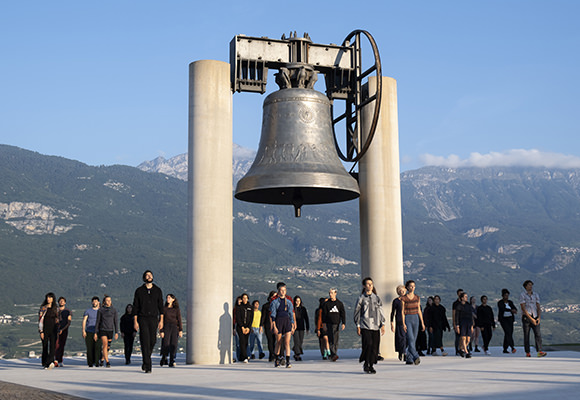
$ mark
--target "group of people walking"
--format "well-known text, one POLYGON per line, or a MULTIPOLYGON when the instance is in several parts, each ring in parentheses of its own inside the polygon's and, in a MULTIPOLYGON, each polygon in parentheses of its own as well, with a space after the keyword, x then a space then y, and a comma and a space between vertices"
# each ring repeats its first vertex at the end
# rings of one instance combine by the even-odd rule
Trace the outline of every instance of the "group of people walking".
MULTIPOLYGON (((270 362, 274 362, 275 367, 284 366, 291 369, 291 351, 294 350, 294 361, 302 361, 304 336, 310 329, 310 323, 307 309, 303 304, 300 296, 290 297, 287 293, 287 287, 283 282, 279 282, 275 291, 270 292, 266 302, 261 308, 258 300, 254 300, 250 306, 248 295, 244 293, 236 299, 233 322, 237 360, 246 363, 250 360, 255 358, 254 351, 257 345, 258 356, 261 360, 265 355, 262 338, 265 334, 267 343, 270 362), (293 343, 292 350, 290 343, 293 337, 293 343)), ((318 337, 322 358, 335 361, 339 358, 337 353, 340 333, 346 327, 346 315, 343 303, 337 297, 337 288, 330 288, 329 297, 320 299, 320 306, 315 312, 315 331, 318 337)))
MULTIPOLYGON (((146 374, 152 371, 151 358, 159 331, 162 341, 160 366, 174 367, 179 338, 183 335, 181 313, 177 298, 169 293, 163 302, 162 290, 153 283, 153 273, 148 270, 143 273, 143 284, 135 290, 133 303, 126 306, 125 313, 120 319, 110 296, 92 298, 90 307, 83 313, 82 332, 87 350, 87 363, 89 367, 110 367, 109 352, 111 342, 118 339, 119 332, 124 340, 126 364, 130 364, 135 336, 139 333, 142 355, 142 369, 146 374)), ((457 298, 452 306, 451 327, 439 295, 429 297, 423 310, 419 296, 415 293, 416 283, 410 280, 396 288, 398 297, 393 300, 390 315, 391 329, 395 334, 395 349, 399 354, 399 360, 411 365, 419 365, 424 351, 432 355, 447 355, 443 346, 443 331, 454 329, 456 354, 469 359, 474 346, 478 353, 478 337, 482 337, 484 354, 489 355, 489 344, 496 326, 494 312, 485 295, 480 297, 480 305, 462 289, 457 289, 457 298)), ((290 297, 284 282, 279 282, 261 308, 258 299, 250 303, 246 292, 237 298, 233 317, 236 354, 239 361, 246 363, 255 357, 254 350, 257 346, 259 360, 265 357, 265 350, 262 345, 262 334, 266 336, 270 362, 277 366, 292 367, 290 341, 293 336, 294 361, 302 361, 304 334, 310 330, 308 312, 300 296, 290 297)), ((371 374, 377 373, 373 366, 381 359, 379 351, 380 338, 385 332, 386 321, 381 300, 370 277, 362 279, 362 291, 354 307, 354 324, 363 344, 359 360, 363 365, 363 372, 371 374)), ((39 331, 42 344, 42 366, 46 369, 63 366, 63 355, 72 316, 63 296, 57 302, 54 293, 47 293, 39 311, 39 331)), ((328 297, 320 298, 319 305, 314 314, 314 330, 317 335, 322 358, 337 362, 340 333, 346 326, 346 312, 343 304, 337 297, 337 288, 330 288, 328 297)), ((537 356, 542 357, 546 355, 542 348, 540 325, 541 308, 539 295, 533 291, 533 281, 525 280, 520 298, 525 354, 530 357, 530 330, 534 333, 537 356)), ((513 337, 513 328, 518 309, 509 298, 509 289, 502 289, 502 297, 497 304, 499 322, 504 332, 503 353, 516 353, 513 337)))
MULTIPOLYGON (((110 367, 109 352, 112 341, 118 339, 120 333, 124 342, 125 363, 130 365, 135 336, 139 333, 143 361, 142 370, 149 374, 152 369, 151 357, 157 340, 157 330, 162 338, 161 357, 160 366, 175 367, 175 358, 178 347, 178 340, 182 335, 182 322, 179 304, 176 297, 172 294, 167 295, 164 303, 161 289, 153 283, 153 273, 148 270, 143 273, 143 285, 136 289, 133 303, 126 306, 124 315, 120 319, 110 296, 105 295, 102 300, 96 296, 91 299, 91 306, 84 312, 82 322, 82 335, 85 341, 87 365, 91 367, 110 367)), ((63 352, 72 318, 72 313, 66 307, 66 299, 61 296, 57 307, 54 293, 47 293, 40 309, 39 316, 39 332, 43 347, 42 364, 45 369, 63 366, 63 352)))
MULTIPOLYGON (((447 318, 445 307, 441 305, 441 299, 438 295, 428 298, 425 308, 421 307, 419 298, 415 293, 415 282, 411 280, 397 287, 398 298, 393 299, 391 317, 391 327, 395 335, 395 349, 399 354, 399 359, 409 364, 419 365, 423 349, 429 354, 447 356, 443 345, 443 331, 453 329, 455 336, 455 355, 471 359, 472 351, 479 352, 478 343, 480 335, 483 343, 482 349, 486 355, 490 355, 489 345, 496 327, 494 312, 488 301, 488 297, 484 295, 480 297, 480 306, 474 296, 470 298, 463 289, 457 289, 457 297, 452 306, 452 328, 447 318)), ((533 281, 527 280, 523 283, 524 290, 520 296, 520 308, 522 312, 522 324, 524 336, 524 349, 527 357, 531 357, 530 348, 530 329, 534 332, 536 352, 538 357, 544 357, 547 353, 542 350, 540 327, 540 317, 541 311, 539 295, 533 291, 533 281)), ((502 297, 497 304, 499 322, 504 332, 503 353, 516 353, 513 336, 514 322, 518 309, 509 298, 510 290, 503 288, 502 297)))

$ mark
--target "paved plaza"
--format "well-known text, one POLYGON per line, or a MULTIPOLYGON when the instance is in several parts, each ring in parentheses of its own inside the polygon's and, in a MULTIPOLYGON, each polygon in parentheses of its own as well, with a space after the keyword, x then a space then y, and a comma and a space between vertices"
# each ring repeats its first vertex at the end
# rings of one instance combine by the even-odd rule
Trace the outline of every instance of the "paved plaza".
POLYGON ((176 368, 158 367, 159 358, 152 374, 146 374, 141 371, 139 357, 135 357, 131 365, 126 366, 122 357, 111 357, 112 368, 87 368, 84 358, 66 358, 64 368, 42 370, 39 359, 26 359, 0 360, 0 399, 29 399, 38 398, 67 400, 76 398, 113 400, 144 399, 312 399, 316 400, 347 399, 527 399, 578 398, 580 391, 580 352, 560 351, 550 352, 546 358, 525 358, 521 347, 516 354, 502 354, 501 349, 493 348, 491 357, 477 354, 470 360, 454 356, 440 357, 425 356, 419 366, 408 366, 392 359, 378 363, 376 376, 363 374, 362 365, 358 363, 359 350, 343 350, 338 353, 342 356, 337 362, 322 361, 316 351, 307 351, 302 362, 294 362, 292 368, 274 368, 272 364, 260 359, 247 364, 239 363, 209 366, 184 365, 184 355, 180 355, 176 368), (34 388, 51 391, 47 393, 36 392, 34 388))

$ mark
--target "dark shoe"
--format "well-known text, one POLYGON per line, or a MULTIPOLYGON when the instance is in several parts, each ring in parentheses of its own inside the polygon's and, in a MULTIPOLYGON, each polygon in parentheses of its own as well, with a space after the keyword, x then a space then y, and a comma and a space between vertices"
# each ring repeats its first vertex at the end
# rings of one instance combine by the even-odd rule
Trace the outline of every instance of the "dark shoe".
POLYGON ((255 359, 255 355, 253 353, 250 357, 250 359, 255 359))
POLYGON ((289 360, 286 362, 286 368, 291 368, 292 366, 292 365, 289 360))
POLYGON ((476 346, 474 352, 480 352, 479 348, 476 346))
POLYGON ((125 365, 129 365, 131 363, 130 360, 126 360, 125 363, 125 365))
POLYGON ((334 362, 338 360, 339 358, 339 356, 335 354, 336 355, 332 355, 331 360, 334 362))
POLYGON ((145 363, 144 365, 143 363, 141 367, 142 371, 146 371, 145 363))
POLYGON ((406 365, 413 365, 414 363, 413 362, 409 360, 410 361, 406 361, 406 365))
POLYGON ((277 358, 276 357, 274 365, 276 368, 280 366, 280 360, 281 359, 277 358))
POLYGON ((398 357, 399 361, 402 361, 403 355, 402 353, 399 353, 398 357))
POLYGON ((150 373, 153 371, 149 369, 148 369, 144 371, 146 372, 144 373, 150 373))
POLYGON ((110 368, 111 367, 110 362, 106 362, 106 368, 110 368))
POLYGON ((509 354, 509 352, 506 348, 505 350, 504 348, 503 353, 508 354, 509 354))
POLYGON ((293 357, 294 357, 295 361, 298 361, 299 357, 299 356, 295 354, 293 357))
POLYGON ((517 349, 516 351, 516 348, 512 348, 511 354, 512 353, 516 353, 517 349))
POLYGON ((385 358, 380 355, 377 356, 377 361, 383 361, 384 359, 385 358))
POLYGON ((175 362, 173 361, 172 361, 169 363, 169 367, 172 368, 176 367, 175 366, 175 362))
POLYGON ((259 355, 259 359, 263 359, 265 357, 265 353, 260 353, 259 355))
POLYGON ((370 369, 368 365, 365 363, 363 367, 363 371, 366 373, 370 373, 370 369))
POLYGON ((423 357, 426 355, 422 352, 420 351, 418 352, 419 356, 423 357))
POLYGON ((467 359, 472 357, 472 354, 471 353, 467 353, 465 356, 466 360, 467 359))
POLYGON ((369 369, 369 373, 372 374, 376 374, 376 370, 372 367, 374 366, 370 366, 369 369))

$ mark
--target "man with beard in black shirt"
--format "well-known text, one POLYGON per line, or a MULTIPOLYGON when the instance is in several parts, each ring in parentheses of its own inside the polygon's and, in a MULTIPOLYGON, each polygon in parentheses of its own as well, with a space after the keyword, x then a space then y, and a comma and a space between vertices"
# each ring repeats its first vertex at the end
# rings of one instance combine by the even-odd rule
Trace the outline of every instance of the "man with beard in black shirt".
POLYGON ((162 290, 153 283, 153 276, 152 271, 148 270, 143 273, 143 278, 144 284, 135 290, 133 305, 134 329, 139 332, 140 341, 143 360, 142 369, 145 373, 151 373, 152 369, 151 357, 156 341, 157 329, 161 330, 163 327, 163 297, 162 290))

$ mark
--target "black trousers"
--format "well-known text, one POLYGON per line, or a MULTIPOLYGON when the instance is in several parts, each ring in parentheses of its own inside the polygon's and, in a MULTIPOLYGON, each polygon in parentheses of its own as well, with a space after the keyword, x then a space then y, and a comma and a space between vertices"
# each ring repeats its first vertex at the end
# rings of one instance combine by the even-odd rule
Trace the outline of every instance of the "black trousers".
POLYGON ((359 358, 359 362, 364 362, 366 366, 371 366, 377 363, 378 359, 379 348, 380 342, 380 330, 369 330, 361 328, 361 332, 362 346, 361 354, 359 358))
POLYGON ((510 347, 515 348, 513 336, 513 332, 514 318, 512 317, 510 318, 503 318, 500 322, 501 325, 504 332, 503 349, 503 350, 507 350, 509 346, 510 347))
POLYGON ((134 335, 132 334, 125 334, 123 338, 124 344, 124 352, 126 361, 130 362, 131 357, 133 349, 134 341, 134 335))
POLYGON ((340 328, 340 324, 331 324, 327 323, 326 325, 329 344, 330 350, 332 355, 336 355, 338 350, 339 336, 340 328))
POLYGON ((59 363, 63 363, 64 350, 66 343, 68 335, 68 328, 64 330, 58 335, 56 349, 55 358, 59 363))
POLYGON ((242 327, 240 326, 236 326, 236 330, 237 334, 239 340, 240 354, 238 354, 238 361, 242 361, 248 358, 247 353, 249 334, 243 334, 242 331, 242 327))
POLYGON ((152 370, 151 356, 156 343, 157 329, 159 321, 157 317, 150 317, 138 316, 139 333, 143 362, 143 370, 148 371, 152 370))
POLYGON ((58 334, 56 326, 53 328, 44 329, 44 338, 42 341, 42 366, 47 367, 54 362, 55 358, 56 343, 58 334))
POLYGON ((169 355, 169 361, 170 363, 174 362, 176 354, 178 342, 179 333, 178 326, 173 324, 168 324, 163 326, 164 336, 162 342, 161 355, 165 360, 169 355))
POLYGON ((482 329, 481 334, 483 341, 483 347, 484 351, 487 351, 491 340, 493 335, 493 326, 490 324, 481 327, 482 329))

